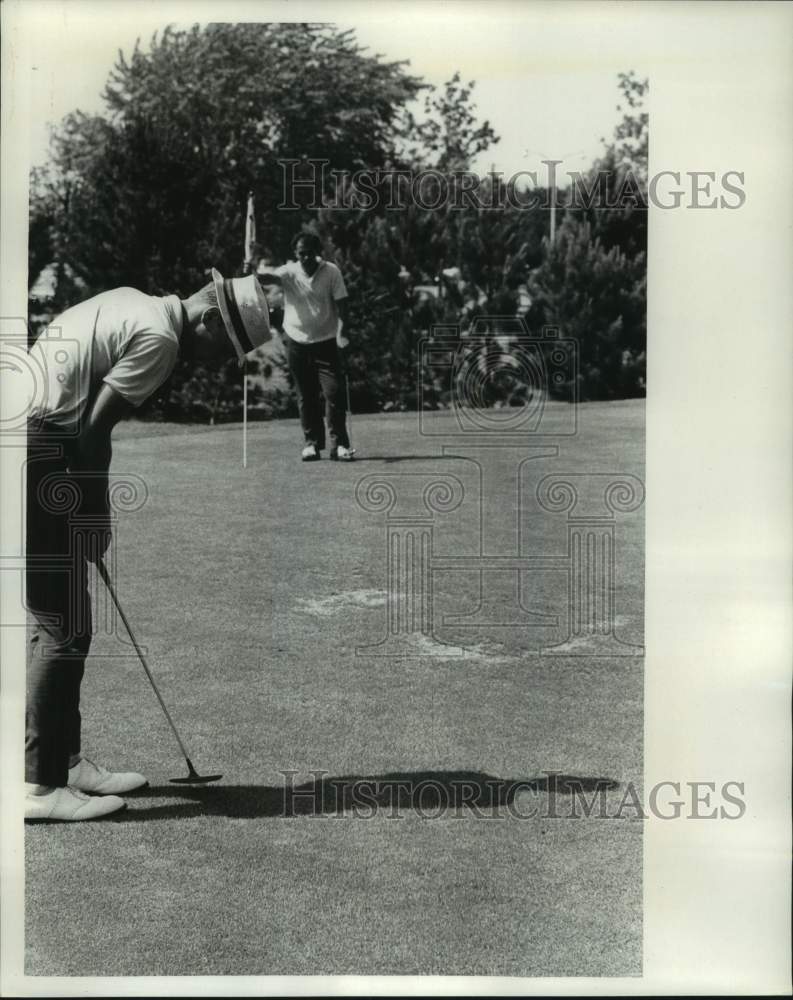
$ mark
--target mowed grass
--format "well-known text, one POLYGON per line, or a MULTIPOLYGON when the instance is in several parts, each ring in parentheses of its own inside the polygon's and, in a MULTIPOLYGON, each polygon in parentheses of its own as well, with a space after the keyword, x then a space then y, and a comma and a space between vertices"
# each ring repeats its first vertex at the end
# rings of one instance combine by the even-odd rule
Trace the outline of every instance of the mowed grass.
MULTIPOLYGON (((416 414, 355 417, 352 434, 361 462, 301 464, 297 421, 250 425, 247 469, 243 471, 240 427, 186 428, 128 424, 115 434, 113 469, 144 478, 150 497, 140 512, 121 516, 115 544, 118 595, 199 771, 225 775, 220 783, 196 789, 168 784, 187 770, 144 674, 123 634, 97 636, 83 684, 84 750, 108 766, 143 770, 151 781, 114 821, 27 828, 26 972, 33 975, 477 974, 519 976, 640 975, 642 824, 631 807, 618 810, 630 782, 641 792, 643 663, 638 656, 603 656, 582 640, 568 657, 539 654, 567 636, 566 514, 542 511, 536 500, 536 484, 549 473, 643 474, 644 406, 631 402, 580 406, 578 434, 474 451, 448 415, 448 437, 422 436, 416 414), (559 556, 557 568, 517 573, 445 569, 433 573, 434 637, 411 637, 407 656, 381 657, 386 629, 386 512, 366 512, 356 500, 356 483, 370 475, 386 480, 398 496, 392 516, 428 515, 420 497, 427 482, 452 476, 464 493, 456 511, 433 514, 434 557, 516 554, 559 556), (608 818, 570 818, 571 796, 547 794, 547 773, 610 781, 608 818), (394 798, 364 810, 329 793, 332 779, 394 780, 402 783, 394 798), (459 798, 459 785, 484 792, 488 778, 528 783, 512 805, 459 798), (306 794, 291 812, 284 808, 286 772, 306 794), (530 458, 532 444, 558 447, 558 455, 530 458)), ((614 592, 616 633, 625 644, 642 642, 643 510, 617 517, 614 592)))

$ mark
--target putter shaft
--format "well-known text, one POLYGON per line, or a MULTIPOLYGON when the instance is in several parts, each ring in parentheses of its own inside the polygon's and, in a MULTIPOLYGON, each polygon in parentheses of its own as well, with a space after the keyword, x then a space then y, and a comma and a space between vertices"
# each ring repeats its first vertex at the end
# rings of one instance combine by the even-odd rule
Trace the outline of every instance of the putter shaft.
POLYGON ((111 580, 103 559, 100 558, 96 563, 98 571, 124 624, 138 656, 182 753, 188 763, 191 775, 194 771, 186 750, 174 723, 154 680, 143 653, 135 638, 129 623, 119 603, 111 580))

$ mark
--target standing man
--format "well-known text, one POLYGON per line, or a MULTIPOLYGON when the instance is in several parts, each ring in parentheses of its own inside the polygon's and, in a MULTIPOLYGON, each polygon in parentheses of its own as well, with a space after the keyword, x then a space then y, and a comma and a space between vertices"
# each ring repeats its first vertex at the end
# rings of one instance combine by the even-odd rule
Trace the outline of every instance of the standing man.
POLYGON ((110 543, 108 489, 112 428, 157 390, 171 373, 178 357, 205 362, 244 356, 271 338, 265 296, 255 277, 226 280, 214 269, 212 282, 183 301, 176 296, 153 297, 128 287, 102 293, 67 310, 50 325, 61 336, 43 336, 30 348, 31 359, 44 374, 28 423, 27 501, 27 607, 34 621, 27 678, 25 819, 40 821, 77 821, 97 818, 124 808, 120 795, 147 783, 137 772, 112 772, 89 761, 81 752, 80 687, 92 632, 87 563, 100 561, 110 543))
POLYGON ((330 456, 332 460, 351 461, 354 457, 346 425, 339 348, 344 349, 350 343, 341 333, 347 319, 347 291, 338 266, 321 258, 321 242, 314 233, 303 233, 292 242, 296 260, 280 267, 259 270, 261 283, 281 285, 284 295, 283 329, 285 333, 289 367, 296 389, 301 422, 305 443, 301 456, 303 461, 318 461, 327 443, 320 396, 325 398, 325 412, 330 440, 330 456))

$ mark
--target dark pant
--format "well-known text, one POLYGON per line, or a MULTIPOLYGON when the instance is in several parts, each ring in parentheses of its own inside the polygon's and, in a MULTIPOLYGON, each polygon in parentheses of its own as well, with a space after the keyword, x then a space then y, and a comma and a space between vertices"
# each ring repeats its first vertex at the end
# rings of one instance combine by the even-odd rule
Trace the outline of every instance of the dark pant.
POLYGON ((84 532, 77 529, 74 515, 79 506, 79 487, 68 471, 68 443, 51 433, 31 430, 28 440, 27 491, 27 607, 32 619, 27 678, 26 731, 26 781, 59 787, 66 784, 70 756, 80 754, 80 686, 91 641, 92 626, 84 532))
POLYGON ((287 337, 289 368, 296 388, 300 418, 306 444, 314 444, 320 450, 325 449, 325 425, 323 419, 321 396, 325 398, 325 415, 327 422, 331 449, 340 446, 349 447, 349 439, 346 426, 343 390, 343 380, 338 349, 334 338, 314 344, 301 344, 287 337))

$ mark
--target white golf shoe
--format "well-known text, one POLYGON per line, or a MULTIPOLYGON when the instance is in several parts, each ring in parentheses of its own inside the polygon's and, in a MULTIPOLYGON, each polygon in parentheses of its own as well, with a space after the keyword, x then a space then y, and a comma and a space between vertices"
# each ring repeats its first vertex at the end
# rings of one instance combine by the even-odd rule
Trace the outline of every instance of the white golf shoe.
POLYGON ((302 449, 301 458, 304 462, 320 460, 321 456, 320 451, 312 444, 308 444, 302 449))
POLYGON ((93 820, 116 812, 126 807, 124 800, 114 795, 90 796, 73 787, 56 787, 52 792, 40 795, 27 792, 25 798, 25 820, 33 822, 73 822, 93 820))
POLYGON ((354 461, 355 451, 356 450, 340 445, 330 451, 330 459, 336 461, 354 461))
POLYGON ((79 763, 68 771, 68 785, 82 792, 98 795, 117 795, 132 791, 148 784, 147 779, 141 774, 134 772, 112 772, 101 766, 95 764, 83 756, 79 763))

